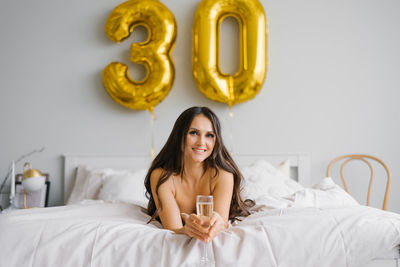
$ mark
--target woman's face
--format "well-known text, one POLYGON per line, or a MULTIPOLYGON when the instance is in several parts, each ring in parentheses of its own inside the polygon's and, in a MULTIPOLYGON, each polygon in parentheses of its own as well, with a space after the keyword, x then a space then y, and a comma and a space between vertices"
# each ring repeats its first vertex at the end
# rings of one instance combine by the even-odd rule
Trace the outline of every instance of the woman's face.
POLYGON ((195 116, 190 126, 186 136, 185 153, 186 161, 188 160, 196 162, 202 162, 210 156, 214 148, 215 144, 216 137, 213 128, 212 122, 204 115, 200 114, 200 115, 195 116))

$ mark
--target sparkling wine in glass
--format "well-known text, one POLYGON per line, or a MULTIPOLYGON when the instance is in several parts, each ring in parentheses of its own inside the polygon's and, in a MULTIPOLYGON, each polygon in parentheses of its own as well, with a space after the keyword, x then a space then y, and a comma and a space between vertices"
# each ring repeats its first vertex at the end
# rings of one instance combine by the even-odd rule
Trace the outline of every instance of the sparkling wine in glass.
MULTIPOLYGON (((198 195, 196 198, 196 202, 197 214, 203 221, 203 226, 205 227, 209 227, 209 223, 213 213, 213 196, 211 195, 198 195)), ((210 244, 202 243, 202 253, 200 261, 201 265, 212 265, 215 263, 212 259, 208 257, 207 252, 207 246, 210 244)))

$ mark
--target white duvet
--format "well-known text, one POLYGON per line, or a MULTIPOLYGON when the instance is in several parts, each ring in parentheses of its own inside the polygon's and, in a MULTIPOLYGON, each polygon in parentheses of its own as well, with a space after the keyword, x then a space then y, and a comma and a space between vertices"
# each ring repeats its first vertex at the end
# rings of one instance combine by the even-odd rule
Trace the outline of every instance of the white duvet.
MULTIPOLYGON (((393 256, 393 251, 400 242, 400 215, 346 202, 340 201, 334 204, 336 198, 329 194, 336 189, 329 186, 325 188, 305 189, 283 200, 283 204, 278 208, 266 198, 260 201, 253 214, 218 235, 213 241, 211 247, 216 266, 278 266, 282 267, 305 266, 310 267, 337 266, 362 266, 373 258, 393 256)), ((200 241, 162 229, 158 223, 145 224, 149 218, 138 205, 122 203, 102 202, 87 202, 81 204, 59 207, 14 211, 0 215, 0 266, 37 266, 41 267, 52 266, 76 267, 83 266, 104 267, 119 266, 196 266, 199 262, 201 251, 200 241)))

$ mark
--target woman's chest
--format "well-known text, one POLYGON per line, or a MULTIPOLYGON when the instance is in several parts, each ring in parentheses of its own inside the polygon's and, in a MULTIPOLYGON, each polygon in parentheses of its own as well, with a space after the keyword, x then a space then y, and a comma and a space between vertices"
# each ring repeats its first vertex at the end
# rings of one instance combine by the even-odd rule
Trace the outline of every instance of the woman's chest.
POLYGON ((208 182, 204 182, 194 187, 186 186, 183 184, 177 184, 176 187, 176 191, 175 198, 181 212, 188 213, 186 214, 196 213, 196 196, 199 195, 212 195, 212 186, 209 180, 208 182))

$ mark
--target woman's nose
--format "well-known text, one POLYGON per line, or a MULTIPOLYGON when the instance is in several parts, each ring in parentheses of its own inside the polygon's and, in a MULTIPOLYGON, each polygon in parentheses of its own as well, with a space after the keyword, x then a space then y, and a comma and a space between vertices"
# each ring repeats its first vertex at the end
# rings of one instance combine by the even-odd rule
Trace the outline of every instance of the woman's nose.
POLYGON ((200 135, 198 139, 198 143, 201 145, 205 144, 205 136, 201 135, 200 135))

